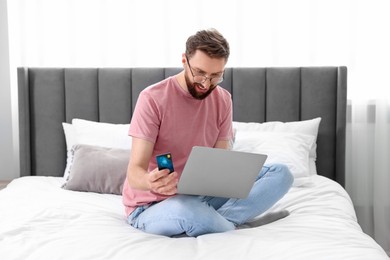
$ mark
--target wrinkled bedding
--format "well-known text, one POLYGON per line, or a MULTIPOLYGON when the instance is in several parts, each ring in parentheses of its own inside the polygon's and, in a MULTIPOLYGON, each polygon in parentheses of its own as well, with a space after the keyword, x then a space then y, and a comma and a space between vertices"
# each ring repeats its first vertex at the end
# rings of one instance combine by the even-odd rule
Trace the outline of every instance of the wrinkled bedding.
POLYGON ((55 177, 22 177, 11 182, 8 187, 0 191, 0 258, 16 260, 71 259, 181 259, 339 259, 389 259, 382 248, 370 237, 363 233, 357 221, 351 200, 345 190, 337 183, 324 177, 315 175, 306 185, 291 188, 288 194, 268 211, 286 209, 291 213, 288 217, 269 224, 254 228, 236 230, 231 232, 204 235, 196 238, 185 237, 171 238, 148 234, 133 228, 126 223, 121 196, 115 195, 70 191, 62 189, 63 178, 55 177))

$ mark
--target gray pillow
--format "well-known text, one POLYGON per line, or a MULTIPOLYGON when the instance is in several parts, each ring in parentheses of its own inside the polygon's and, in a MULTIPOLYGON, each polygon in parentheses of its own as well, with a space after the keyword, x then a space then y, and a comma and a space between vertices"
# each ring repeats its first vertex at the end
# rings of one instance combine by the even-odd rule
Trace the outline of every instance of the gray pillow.
POLYGON ((69 190, 90 192, 114 194, 121 195, 124 181, 126 177, 127 168, 129 160, 130 150, 114 148, 110 148, 79 144, 72 147, 73 158, 68 179, 62 188, 69 190))

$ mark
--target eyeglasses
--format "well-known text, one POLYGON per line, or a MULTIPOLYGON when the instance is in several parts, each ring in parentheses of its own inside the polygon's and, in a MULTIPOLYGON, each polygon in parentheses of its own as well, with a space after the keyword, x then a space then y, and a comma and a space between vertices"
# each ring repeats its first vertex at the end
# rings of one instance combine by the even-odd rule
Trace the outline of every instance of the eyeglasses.
POLYGON ((220 83, 224 80, 223 75, 220 77, 209 77, 202 75, 194 75, 191 65, 190 65, 188 57, 186 56, 187 63, 190 69, 190 71, 193 77, 194 82, 197 83, 202 84, 204 83, 208 80, 210 80, 210 84, 213 86, 215 86, 220 83))

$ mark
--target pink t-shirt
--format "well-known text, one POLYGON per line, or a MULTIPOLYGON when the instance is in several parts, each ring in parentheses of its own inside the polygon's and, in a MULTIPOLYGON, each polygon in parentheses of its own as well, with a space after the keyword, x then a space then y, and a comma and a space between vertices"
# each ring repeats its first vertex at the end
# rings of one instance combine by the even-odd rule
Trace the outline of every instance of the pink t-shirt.
MULTIPOLYGON (((190 152, 193 146, 200 146, 213 147, 218 140, 232 140, 233 136, 232 125, 232 105, 231 96, 229 92, 219 86, 206 98, 202 100, 198 100, 194 98, 187 92, 181 88, 175 76, 173 76, 162 81, 145 89, 140 93, 132 118, 128 135, 147 140, 154 143, 154 148, 153 155, 149 164, 148 172, 158 167, 154 156, 169 152, 171 153, 175 170, 180 176, 190 152)), ((152 202, 164 200, 168 197, 148 191, 139 190, 131 188, 126 179, 123 190, 123 202, 126 208, 126 214, 128 215, 138 206, 148 204, 152 202)))

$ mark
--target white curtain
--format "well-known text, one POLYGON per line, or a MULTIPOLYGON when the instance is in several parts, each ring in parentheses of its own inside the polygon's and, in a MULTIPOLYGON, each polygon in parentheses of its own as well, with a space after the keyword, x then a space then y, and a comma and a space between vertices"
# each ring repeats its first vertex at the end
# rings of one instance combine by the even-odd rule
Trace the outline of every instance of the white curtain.
POLYGON ((390 191, 389 187, 390 181, 390 99, 377 99, 375 100, 351 100, 349 108, 347 130, 347 158, 346 163, 347 167, 346 186, 347 190, 354 201, 355 208, 360 224, 365 232, 372 236, 389 254, 390 242, 390 191))
MULTIPOLYGON (((227 66, 325 66, 346 65, 348 69, 348 93, 347 164, 346 187, 354 202, 359 221, 365 232, 371 235, 389 252, 390 248, 389 179, 390 171, 389 162, 390 156, 389 125, 390 121, 389 106, 389 67, 390 49, 389 30, 390 18, 387 0, 197 0, 190 1, 175 0, 13 0, 8 2, 11 61, 11 70, 16 71, 16 66, 73 67, 134 67, 179 66, 186 38, 199 29, 215 27, 225 35, 231 46, 231 57, 227 66)), ((12 80, 14 97, 15 95, 15 75, 12 80)))

